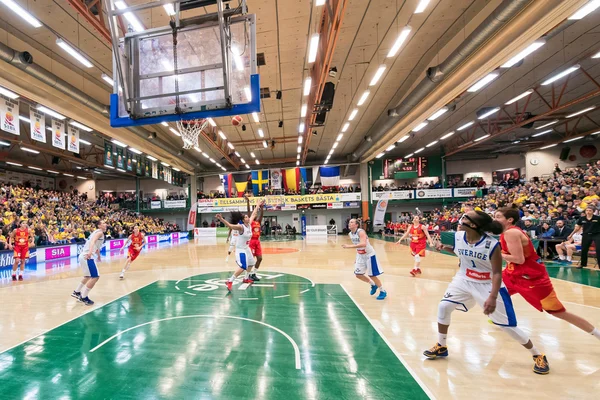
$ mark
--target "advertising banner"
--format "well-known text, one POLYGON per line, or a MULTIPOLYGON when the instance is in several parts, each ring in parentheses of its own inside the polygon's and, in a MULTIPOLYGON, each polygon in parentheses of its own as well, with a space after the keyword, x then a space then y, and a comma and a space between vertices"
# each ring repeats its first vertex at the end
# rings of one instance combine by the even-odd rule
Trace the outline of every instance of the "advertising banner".
POLYGON ((51 260, 62 258, 67 258, 71 256, 71 245, 66 245, 64 246, 52 247, 44 249, 45 259, 46 261, 51 260))
POLYGON ((452 197, 452 189, 417 189, 416 192, 416 198, 420 199, 431 198, 443 198, 452 197))
POLYGON ((378 200, 385 198, 388 200, 408 200, 414 198, 414 190, 403 190, 401 191, 374 192, 372 193, 372 197, 373 201, 378 200))
POLYGON ((104 161, 104 165, 112 167, 114 167, 114 157, 113 144, 109 142, 105 141, 104 161))
POLYGON ((186 200, 165 200, 164 203, 164 208, 186 208, 186 200))
POLYGON ((151 201, 151 209, 160 209, 161 207, 161 201, 151 201))
POLYGON ((326 236, 328 234, 328 230, 326 225, 307 225, 306 228, 306 236, 311 236, 324 235, 326 236))
POLYGON ((39 142, 46 143, 46 132, 45 115, 34 108, 30 106, 30 126, 31 138, 39 142))
POLYGON ((126 151, 126 171, 128 171, 132 172, 133 170, 133 153, 129 152, 131 151, 126 151))
POLYGON ((79 129, 70 125, 68 125, 68 141, 67 150, 78 154, 80 150, 79 136, 80 134, 79 129))
POLYGON ((117 158, 117 162, 116 167, 119 169, 124 170, 125 168, 125 162, 123 154, 123 148, 119 146, 117 146, 116 151, 117 158))
POLYGON ((1 129, 9 133, 16 135, 20 135, 19 108, 19 100, 11 99, 7 97, 1 96, 0 99, 0 107, 1 129))
POLYGON ((455 188, 453 189, 454 197, 474 197, 477 190, 477 188, 467 187, 463 187, 465 188, 455 188))
POLYGON ((65 140, 66 135, 65 130, 65 124, 62 120, 52 119, 52 145, 63 150, 65 149, 66 139, 65 140))
MULTIPOLYGON (((283 196, 250 197, 250 205, 256 205, 264 199, 267 205, 291 205, 314 204, 323 203, 325 206, 320 208, 327 208, 327 203, 333 203, 349 201, 360 201, 361 197, 360 193, 336 193, 332 194, 297 195, 283 196)), ((246 199, 242 198, 217 198, 213 199, 202 199, 198 200, 198 204, 204 207, 246 206, 246 199)))

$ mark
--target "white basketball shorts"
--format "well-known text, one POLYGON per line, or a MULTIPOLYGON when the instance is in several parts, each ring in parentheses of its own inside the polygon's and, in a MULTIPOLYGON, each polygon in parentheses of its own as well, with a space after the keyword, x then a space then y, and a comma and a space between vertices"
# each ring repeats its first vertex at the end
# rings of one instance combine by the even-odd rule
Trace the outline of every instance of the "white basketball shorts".
POLYGON ((355 275, 380 276, 383 272, 382 268, 379 265, 375 254, 370 256, 361 254, 357 254, 355 264, 355 275))

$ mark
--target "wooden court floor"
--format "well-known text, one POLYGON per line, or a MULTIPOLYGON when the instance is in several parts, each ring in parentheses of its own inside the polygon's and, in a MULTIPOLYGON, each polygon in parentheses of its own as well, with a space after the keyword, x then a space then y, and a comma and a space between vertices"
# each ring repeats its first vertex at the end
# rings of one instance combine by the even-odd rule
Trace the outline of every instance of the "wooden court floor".
MULTIPOLYGON (((547 354, 552 370, 546 377, 533 374, 530 354, 490 323, 477 308, 468 313, 454 312, 449 338, 449 358, 432 361, 423 359, 422 351, 435 344, 437 305, 456 269, 457 258, 430 252, 422 263, 423 277, 413 279, 408 273, 412 263, 407 247, 371 238, 384 271, 383 280, 389 297, 381 302, 368 295, 369 287, 353 277, 354 251, 340 248, 350 240, 342 236, 328 239, 264 241, 263 286, 245 287, 239 283, 228 296, 222 282, 234 268, 233 256, 227 264, 225 239, 183 242, 144 252, 122 282, 117 279, 124 259, 116 253, 100 265, 102 277, 90 296, 97 303, 90 309, 69 296, 80 278, 75 262, 62 264, 41 273, 27 273, 25 282, 13 283, 4 279, 0 285, 0 377, 3 398, 93 399, 97 398, 288 399, 466 399, 502 399, 513 396, 535 399, 596 399, 600 384, 600 341, 559 320, 535 310, 517 296, 513 298, 520 326, 531 335, 531 339, 547 354)), ((568 309, 600 325, 600 288, 553 278, 558 295, 568 309)), ((573 273, 565 268, 555 275, 567 278, 573 273)))

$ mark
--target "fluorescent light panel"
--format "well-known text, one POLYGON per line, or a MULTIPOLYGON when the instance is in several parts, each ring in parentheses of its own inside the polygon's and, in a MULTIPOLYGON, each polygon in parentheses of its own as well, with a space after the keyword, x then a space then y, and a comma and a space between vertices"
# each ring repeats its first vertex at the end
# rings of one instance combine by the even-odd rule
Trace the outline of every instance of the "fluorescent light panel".
POLYGON ((127 146, 127 145, 115 139, 113 139, 110 141, 120 147, 126 148, 127 146))
POLYGON ((589 107, 574 113, 566 116, 565 118, 571 118, 576 116, 590 111, 595 109, 596 107, 597 106, 592 106, 590 107, 589 107))
POLYGON ((24 147, 21 147, 21 150, 27 152, 35 154, 39 154, 41 152, 37 150, 24 147))
POLYGON ((259 123, 260 119, 259 121, 259 117, 257 113, 255 112, 252 113, 253 120, 254 118, 255 123, 259 123))
POLYGON ((467 91, 472 93, 476 92, 484 87, 490 83, 494 80, 499 77, 499 73, 495 72, 492 72, 481 79, 469 88, 467 91))
POLYGON ((428 121, 433 121, 440 117, 440 116, 444 114, 448 111, 448 107, 442 107, 440 110, 436 111, 433 115, 426 119, 430 120, 428 121))
POLYGON ((158 160, 154 157, 149 155, 145 158, 147 158, 153 161, 157 161, 158 160))
POLYGON ((453 131, 450 132, 444 135, 440 138, 440 140, 444 140, 452 136, 455 132, 453 131))
POLYGON ((93 130, 93 129, 86 126, 78 122, 74 121, 70 121, 69 124, 83 130, 87 132, 92 132, 93 130))
POLYGON ((134 148, 130 147, 129 150, 134 153, 137 154, 142 154, 142 152, 134 148))
POLYGON ((394 43, 387 55, 388 58, 396 56, 396 55, 408 37, 411 31, 411 27, 407 26, 405 26, 394 43))
POLYGON ((348 118, 349 121, 355 120, 354 119, 356 116, 358 112, 358 109, 354 109, 351 113, 349 117, 348 118))
POLYGON ((208 121, 211 126, 215 127, 217 126, 215 122, 212 118, 208 118, 208 121))
POLYGON ((66 118, 66 117, 42 105, 39 105, 35 108, 38 110, 43 113, 51 116, 58 119, 63 120, 66 118))
POLYGON ((563 141, 563 143, 567 143, 578 140, 583 138, 583 136, 578 137, 574 138, 573 138, 563 141))
MULTIPOLYGON (((3 95, 11 99, 16 99, 20 97, 19 95, 9 90, 2 87, 0 87, 0 95, 3 95)), ((1 1, 3 0, 0 0, 1 1)))
POLYGON ((533 93, 533 90, 527 90, 521 94, 511 99, 505 103, 505 105, 509 105, 514 103, 523 98, 526 97, 532 93, 533 93))
POLYGON ((474 142, 478 142, 490 136, 490 134, 486 134, 486 135, 480 137, 474 140, 474 142))
POLYGON ((496 113, 500 110, 500 107, 496 107, 480 116, 477 118, 480 120, 484 119, 496 113))
POLYGON ((545 40, 541 39, 534 42, 523 50, 517 54, 504 64, 500 67, 505 68, 509 68, 515 65, 523 59, 541 47, 545 44, 545 40))
POLYGON ((301 113, 300 115, 302 118, 306 117, 307 111, 307 105, 305 104, 303 104, 301 108, 301 113))
POLYGON ((102 73, 101 78, 106 82, 112 87, 114 87, 114 81, 111 77, 106 74, 102 73))
POLYGON ((457 131, 461 131, 466 129, 473 125, 474 123, 474 121, 469 121, 471 122, 466 123, 458 128, 457 127, 457 131))
POLYGON ((557 123, 559 122, 559 120, 555 120, 553 121, 552 121, 548 123, 541 126, 535 128, 536 130, 538 129, 542 129, 557 123))
POLYGON ((437 144, 438 142, 438 140, 436 140, 432 142, 425 146, 428 148, 433 146, 437 144))
POLYGON ((312 82, 312 81, 311 77, 307 77, 305 80, 304 85, 303 95, 307 97, 310 93, 312 82))
POLYGON ((224 133, 220 130, 219 129, 218 133, 220 137, 224 140, 228 139, 227 138, 224 133))
POLYGON ((579 63, 576 65, 571 67, 551 77, 545 81, 540 84, 544 86, 545 86, 550 84, 570 74, 575 71, 577 71, 580 67, 579 63))
POLYGON ((34 27, 38 28, 42 26, 41 22, 39 21, 28 12, 19 5, 12 0, 0 0, 1 3, 3 3, 16 14, 27 22, 34 27))
POLYGON ((15 166, 22 166, 22 164, 12 162, 8 161, 6 161, 6 165, 7 164, 15 166))
POLYGON ((391 144, 393 145, 388 146, 388 148, 386 148, 386 151, 390 151, 396 147, 395 144, 391 144))
POLYGON ((377 84, 379 80, 385 71, 386 69, 386 65, 381 65, 377 70, 375 74, 369 84, 369 86, 373 86, 377 84))
POLYGON ((595 10, 599 7, 600 7, 600 0, 592 0, 587 3, 567 19, 572 20, 579 20, 583 18, 595 10))
POLYGON ((379 153, 376 157, 378 159, 384 156, 385 153, 381 152, 383 153, 379 153))
POLYGON ((368 90, 366 90, 361 96, 357 103, 358 106, 362 106, 366 101, 369 95, 370 95, 370 91, 368 90))
POLYGON ((541 149, 546 149, 557 146, 557 144, 550 144, 552 145, 548 145, 540 148, 541 149))
MULTIPOLYGON (((134 31, 138 32, 145 31, 144 27, 134 14, 131 12, 127 12, 123 14, 123 16, 129 23, 130 24, 134 31)), ((122 1, 118 1, 114 3, 117 9, 121 10, 127 8, 127 4, 122 1)))
POLYGON ((43 169, 38 167, 32 166, 28 166, 28 168, 35 170, 41 171, 43 169))
POLYGON ((64 50, 83 65, 88 68, 92 68, 93 64, 88 60, 78 51, 67 43, 62 39, 57 37, 56 44, 64 50))
POLYGON ((304 123, 300 123, 298 129, 298 133, 303 133, 305 128, 305 124, 304 123))
POLYGON ((419 124, 413 129, 413 132, 417 132, 421 130, 426 126, 428 125, 428 122, 424 121, 419 124))
POLYGON ((308 62, 309 64, 315 62, 318 50, 319 40, 320 37, 318 33, 316 33, 311 36, 309 49, 308 62))
POLYGON ((348 122, 344 124, 341 130, 342 133, 345 133, 348 129, 350 124, 348 122))
POLYGON ((404 136, 396 142, 398 143, 402 143, 408 139, 409 139, 410 135, 406 135, 404 136))
POLYGON ((532 137, 538 137, 551 132, 553 131, 553 129, 549 129, 544 131, 543 131, 536 134, 532 135, 532 137))
POLYGON ((229 148, 233 150, 234 149, 234 145, 230 142, 227 143, 227 144, 229 148))
POLYGON ((417 14, 424 12, 430 2, 430 0, 420 0, 419 4, 418 4, 416 9, 414 13, 417 14))
POLYGON ((262 138, 264 137, 264 133, 262 129, 259 128, 258 131, 259 136, 262 138))

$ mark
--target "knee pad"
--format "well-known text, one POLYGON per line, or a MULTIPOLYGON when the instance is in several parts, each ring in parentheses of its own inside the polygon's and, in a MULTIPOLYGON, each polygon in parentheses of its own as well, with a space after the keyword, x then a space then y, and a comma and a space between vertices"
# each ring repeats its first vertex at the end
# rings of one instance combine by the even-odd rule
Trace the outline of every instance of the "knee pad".
POLYGON ((529 342, 529 338, 527 334, 519 328, 515 326, 516 327, 506 326, 501 326, 499 327, 515 340, 522 345, 524 345, 528 343, 529 342))
POLYGON ((415 263, 416 261, 417 263, 421 261, 421 259, 420 254, 419 256, 418 254, 414 256, 415 263))
POLYGON ((450 325, 451 319, 451 314, 456 308, 456 304, 454 303, 442 300, 438 306, 438 323, 444 325, 450 325))

